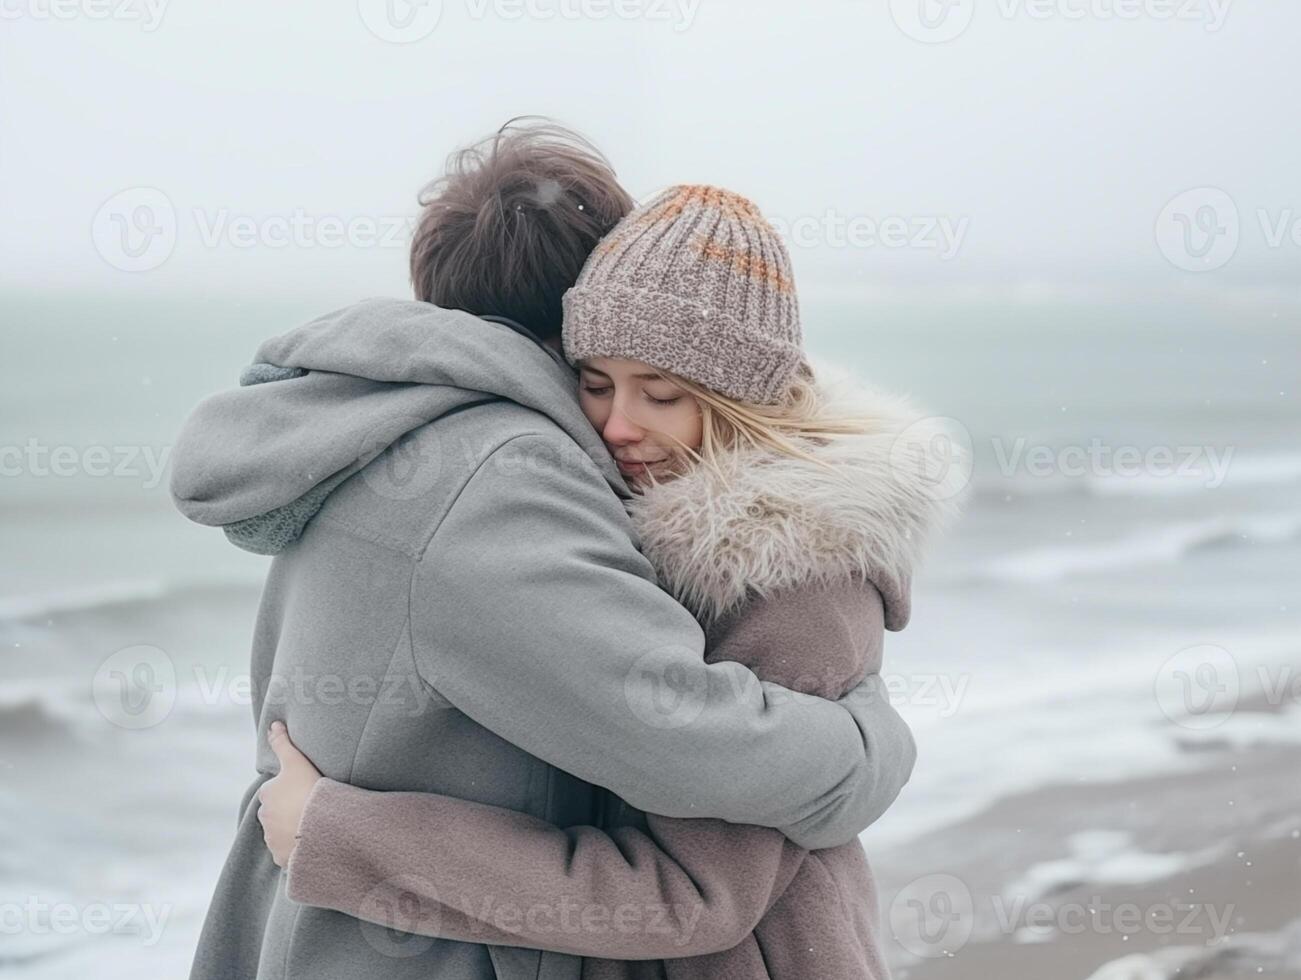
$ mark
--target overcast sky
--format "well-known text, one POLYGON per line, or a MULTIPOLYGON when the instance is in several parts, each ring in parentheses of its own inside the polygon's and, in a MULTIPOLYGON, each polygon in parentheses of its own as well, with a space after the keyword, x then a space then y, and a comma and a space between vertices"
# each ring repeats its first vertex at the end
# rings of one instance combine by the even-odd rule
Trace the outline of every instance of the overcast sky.
POLYGON ((109 288, 128 282, 170 287, 298 291, 321 282, 395 294, 406 292, 403 220, 413 214, 415 194, 452 149, 519 113, 542 113, 574 125, 605 149, 635 196, 678 181, 721 183, 749 195, 794 237, 800 275, 928 284, 1166 284, 1183 281, 1296 289, 1301 269, 1300 5, 1288 0, 847 0, 433 0, 414 8, 402 0, 319 3, 252 0, 0 0, 0 275, 8 285, 109 288))

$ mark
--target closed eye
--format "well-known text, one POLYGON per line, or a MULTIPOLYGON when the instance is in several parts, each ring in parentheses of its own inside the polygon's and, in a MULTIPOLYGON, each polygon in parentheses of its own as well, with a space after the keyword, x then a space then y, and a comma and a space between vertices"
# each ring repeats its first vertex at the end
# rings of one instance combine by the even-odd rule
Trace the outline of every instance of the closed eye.
POLYGON ((584 390, 596 397, 603 397, 608 394, 611 390, 610 386, 596 386, 584 385, 584 390))

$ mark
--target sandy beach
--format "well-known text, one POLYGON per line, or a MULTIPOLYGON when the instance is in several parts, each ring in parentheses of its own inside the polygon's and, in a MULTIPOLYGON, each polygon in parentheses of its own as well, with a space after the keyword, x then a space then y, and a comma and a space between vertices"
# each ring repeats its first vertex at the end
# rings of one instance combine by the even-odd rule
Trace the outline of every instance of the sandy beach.
MULTIPOLYGON (((882 905, 896 980, 938 980, 1004 977, 1062 980, 1163 980, 1167 978, 1301 978, 1301 749, 1262 735, 1239 746, 1209 739, 1184 747, 1204 760, 1195 771, 1122 781, 1066 783, 1003 799, 972 819, 931 834, 873 861, 883 883, 882 905)), ((1296 704, 1241 704, 1235 713, 1246 728, 1272 732, 1280 721, 1301 724, 1296 704)), ((1171 724, 1171 738, 1182 739, 1183 731, 1171 724)))

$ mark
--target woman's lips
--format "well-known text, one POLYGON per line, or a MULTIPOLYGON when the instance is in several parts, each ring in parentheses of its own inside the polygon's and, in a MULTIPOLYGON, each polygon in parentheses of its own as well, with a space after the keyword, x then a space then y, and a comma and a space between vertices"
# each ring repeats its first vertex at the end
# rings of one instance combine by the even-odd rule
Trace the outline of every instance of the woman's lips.
POLYGON ((616 458, 616 462, 620 469, 627 472, 641 472, 650 469, 664 461, 663 459, 651 460, 621 460, 616 458))

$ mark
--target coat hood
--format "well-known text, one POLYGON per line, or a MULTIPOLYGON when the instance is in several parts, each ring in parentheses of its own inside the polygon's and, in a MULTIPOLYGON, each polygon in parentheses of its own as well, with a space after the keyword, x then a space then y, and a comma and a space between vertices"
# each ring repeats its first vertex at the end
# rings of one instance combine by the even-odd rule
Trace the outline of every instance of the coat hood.
POLYGON ((235 544, 258 554, 276 554, 296 539, 335 487, 411 431, 453 411, 478 403, 507 399, 548 416, 592 458, 615 491, 626 497, 628 490, 604 446, 578 406, 576 374, 560 358, 508 325, 414 301, 370 299, 327 315, 262 344, 241 378, 241 387, 209 397, 198 406, 184 426, 172 454, 171 493, 181 513, 200 524, 222 526, 235 544))
POLYGON ((738 609, 750 594, 764 595, 788 588, 837 583, 856 576, 869 580, 884 596, 886 628, 900 631, 910 618, 910 578, 928 539, 958 513, 960 497, 970 475, 969 456, 959 447, 943 444, 950 453, 942 470, 934 465, 937 440, 947 438, 941 420, 925 417, 904 399, 864 388, 852 391, 844 383, 821 383, 827 414, 876 420, 870 433, 799 445, 825 465, 766 449, 743 449, 722 454, 717 467, 695 465, 683 475, 648 488, 628 504, 644 552, 659 572, 661 584, 706 623, 738 609))

